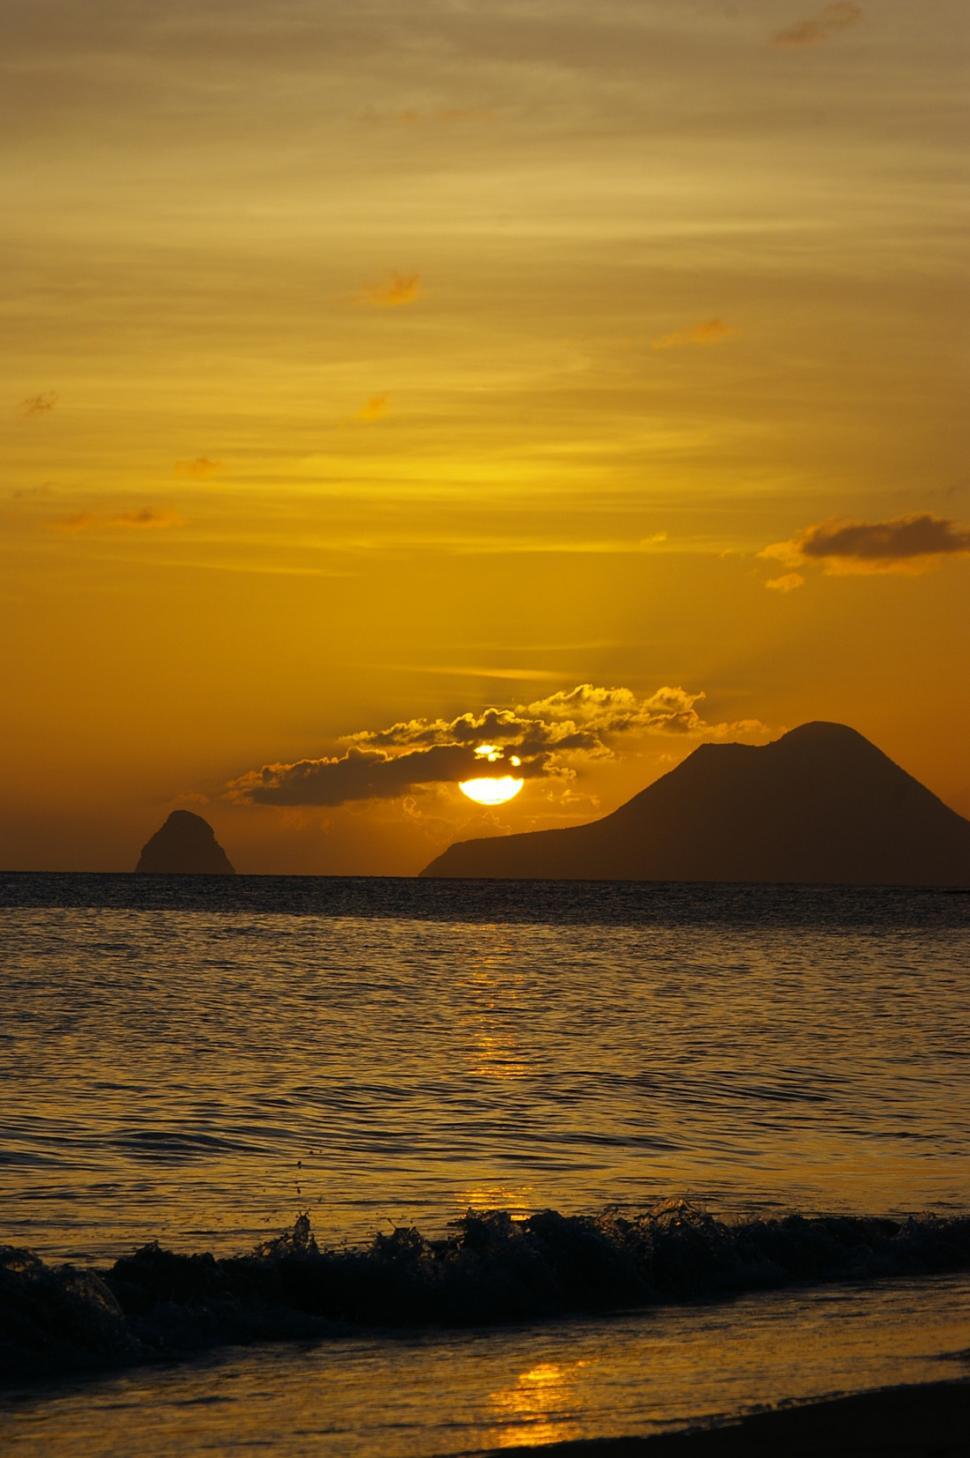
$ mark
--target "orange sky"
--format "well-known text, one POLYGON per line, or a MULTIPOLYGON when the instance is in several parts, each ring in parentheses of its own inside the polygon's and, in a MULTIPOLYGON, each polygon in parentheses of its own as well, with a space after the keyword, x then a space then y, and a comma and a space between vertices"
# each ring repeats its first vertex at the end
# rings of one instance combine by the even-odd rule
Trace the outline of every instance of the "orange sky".
POLYGON ((0 361, 4 796, 0 797, 0 866, 125 869, 171 807, 204 813, 241 871, 414 872, 456 836, 573 822, 610 809, 709 737, 763 740, 812 717, 850 722, 962 812, 970 815, 970 477, 967 472, 966 106, 970 16, 962 0, 720 4, 717 0, 384 0, 166 0, 165 5, 7 0, 1 94, 8 221, 0 248, 5 345, 0 361), (489 706, 505 711, 503 744, 529 748, 526 787, 500 812, 475 808, 457 792, 454 769, 489 706))

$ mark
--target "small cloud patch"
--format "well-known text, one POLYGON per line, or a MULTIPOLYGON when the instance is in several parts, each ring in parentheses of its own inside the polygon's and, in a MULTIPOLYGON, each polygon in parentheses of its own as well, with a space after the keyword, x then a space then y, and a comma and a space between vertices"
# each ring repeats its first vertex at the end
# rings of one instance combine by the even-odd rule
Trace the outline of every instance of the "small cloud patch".
POLYGON ((88 511, 73 514, 55 521, 51 525, 54 530, 71 533, 102 529, 161 530, 184 526, 184 519, 175 513, 146 507, 116 514, 105 514, 88 511))
POLYGON ((360 408, 354 417, 357 421, 365 423, 373 423, 384 419, 390 411, 390 402, 387 393, 370 397, 360 408))
MULTIPOLYGON (((970 530, 949 519, 924 513, 878 522, 832 520, 810 526, 794 538, 769 545, 758 554, 762 559, 777 561, 793 570, 787 577, 774 579, 765 585, 776 590, 792 590, 779 585, 811 565, 818 565, 826 575, 862 575, 878 573, 920 574, 948 557, 970 555, 970 530)), ((803 579, 792 586, 801 586, 803 579)))
POLYGON ((795 591, 804 585, 806 579, 800 573, 792 572, 766 581, 765 587, 770 590, 785 594, 795 591))
POLYGON ((712 318, 671 332, 654 338, 651 342, 651 349, 662 350, 719 345, 736 334, 737 330, 719 318, 712 318))
POLYGON ((59 397, 56 392, 46 392, 30 396, 21 401, 16 410, 22 420, 32 417, 49 413, 54 409, 58 402, 59 397))
POLYGON ((420 274, 404 274, 395 272, 378 282, 364 287, 359 296, 359 302, 372 308, 389 309, 405 307, 414 303, 422 293, 420 274))
POLYGON ((145 508, 107 517, 107 526, 141 530, 150 530, 167 529, 184 525, 184 519, 174 512, 160 511, 150 508, 145 508))
POLYGON ((827 4, 813 16, 796 22, 773 36, 772 41, 774 45, 782 47, 797 47, 814 45, 827 40, 833 36, 860 23, 863 18, 863 9, 851 0, 837 0, 827 4))
POLYGON ((200 456, 195 458, 176 461, 175 466, 175 475, 190 479, 207 479, 219 473, 223 468, 224 462, 204 456, 200 456))
POLYGON ((55 495, 55 490, 48 482, 33 486, 14 489, 10 494, 12 499, 19 500, 38 500, 50 498, 55 495))

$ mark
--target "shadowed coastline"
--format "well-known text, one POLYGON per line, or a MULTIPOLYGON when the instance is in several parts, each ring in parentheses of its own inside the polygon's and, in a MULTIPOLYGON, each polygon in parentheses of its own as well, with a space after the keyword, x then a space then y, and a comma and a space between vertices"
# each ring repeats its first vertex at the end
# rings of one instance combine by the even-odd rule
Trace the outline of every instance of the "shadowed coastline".
POLYGON ((792 883, 814 884, 970 886, 970 824, 850 727, 820 722, 803 725, 767 746, 702 744, 680 765, 605 818, 582 826, 466 841, 454 844, 421 872, 424 877, 792 883))

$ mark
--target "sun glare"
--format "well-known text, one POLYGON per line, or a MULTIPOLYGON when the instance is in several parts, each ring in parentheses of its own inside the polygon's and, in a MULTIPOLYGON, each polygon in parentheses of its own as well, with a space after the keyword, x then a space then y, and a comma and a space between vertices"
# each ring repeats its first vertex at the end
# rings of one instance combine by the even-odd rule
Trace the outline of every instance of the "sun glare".
POLYGON ((507 775, 502 777, 485 777, 459 782, 459 788, 465 796, 481 805, 500 805, 514 798, 523 788, 524 780, 507 775))
MULTIPOLYGON (((490 806, 504 804, 516 796, 523 787, 524 779, 508 775, 502 776, 478 777, 459 782, 459 788, 464 795, 478 804, 490 806)), ((481 744, 474 750, 475 758, 490 764, 501 763, 505 758, 504 750, 493 744, 481 744)), ((513 754, 508 756, 508 763, 515 768, 520 768, 521 758, 513 754)))

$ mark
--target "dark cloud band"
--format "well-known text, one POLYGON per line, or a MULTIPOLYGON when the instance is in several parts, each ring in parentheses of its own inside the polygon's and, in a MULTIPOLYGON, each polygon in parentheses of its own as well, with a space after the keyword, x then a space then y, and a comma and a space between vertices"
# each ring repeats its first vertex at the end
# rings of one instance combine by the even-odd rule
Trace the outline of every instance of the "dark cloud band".
POLYGON ((924 514, 876 523, 852 522, 841 524, 825 524, 809 529, 801 539, 800 550, 805 557, 814 558, 848 557, 863 560, 897 560, 918 557, 967 553, 970 549, 970 531, 962 529, 953 521, 924 514))
POLYGON ((830 521, 808 527, 794 538, 772 544, 758 554, 761 558, 779 562, 793 570, 766 583, 767 588, 786 593, 805 584, 800 570, 817 564, 827 576, 879 573, 919 574, 945 558, 970 554, 970 530, 951 520, 927 514, 919 514, 878 522, 830 521))

